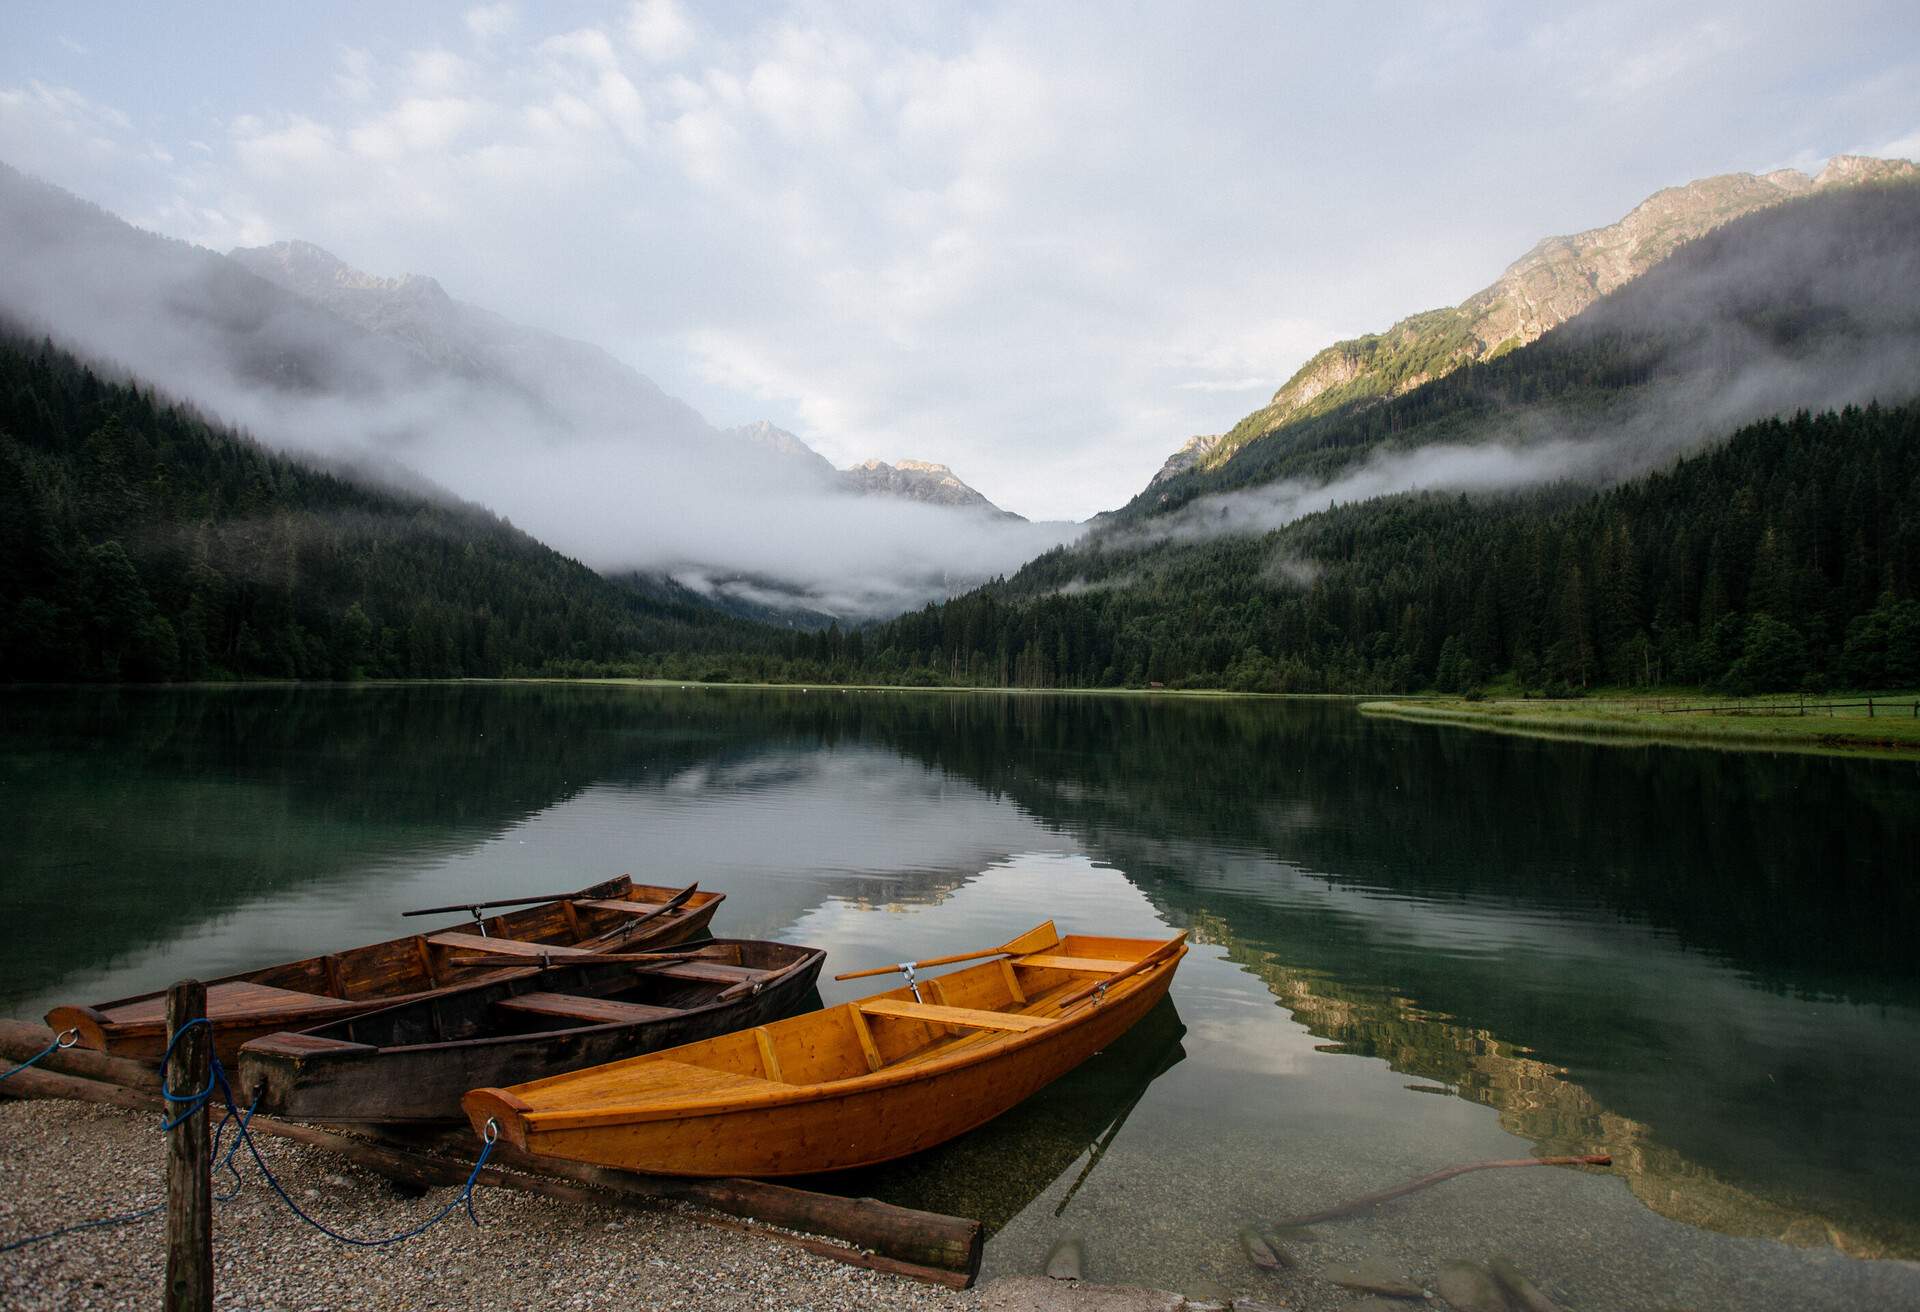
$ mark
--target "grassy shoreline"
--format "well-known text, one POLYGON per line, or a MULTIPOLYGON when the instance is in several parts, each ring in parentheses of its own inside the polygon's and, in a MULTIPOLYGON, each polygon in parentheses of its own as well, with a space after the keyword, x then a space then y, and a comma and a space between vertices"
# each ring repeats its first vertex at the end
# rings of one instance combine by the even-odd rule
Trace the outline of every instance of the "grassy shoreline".
MULTIPOLYGON (((1920 722, 1909 709, 1914 693, 1874 694, 1875 701, 1898 699, 1902 705, 1896 714, 1883 707, 1871 718, 1864 709, 1800 714, 1799 704, 1763 699, 1700 698, 1698 702, 1728 709, 1681 714, 1650 706, 1645 699, 1583 699, 1575 701, 1434 699, 1430 700, 1383 699, 1363 701, 1357 709, 1364 714, 1530 736, 1571 738, 1603 742, 1635 741, 1920 760, 1920 722)), ((1850 694, 1832 700, 1861 700, 1850 694)))

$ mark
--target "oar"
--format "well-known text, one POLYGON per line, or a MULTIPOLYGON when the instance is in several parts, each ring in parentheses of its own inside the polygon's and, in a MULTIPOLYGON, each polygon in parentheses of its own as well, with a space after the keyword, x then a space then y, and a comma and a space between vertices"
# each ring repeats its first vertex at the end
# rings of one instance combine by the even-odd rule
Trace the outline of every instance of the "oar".
POLYGON ((1061 1014, 1096 994, 1103 994, 1110 986, 1156 965, 1181 949, 1188 933, 1183 930, 1175 937, 1124 969, 1102 979, 1094 981, 1062 1000, 1057 1005, 1061 1014))
MULTIPOLYGON (((1059 938, 1051 920, 1000 946, 974 952, 934 958, 905 964, 909 969, 917 970, 1002 955, 1026 955, 1058 944, 1059 938)), ((843 981, 893 973, 902 970, 901 963, 835 975, 834 980, 843 981)))
POLYGON ((615 941, 633 936, 634 930, 656 918, 666 915, 683 906, 697 892, 699 885, 695 882, 682 890, 667 902, 654 910, 638 915, 618 928, 612 935, 615 941))
POLYGON ((571 892, 528 896, 471 903, 464 903, 413 910, 401 913, 405 917, 410 917, 457 912, 475 912, 484 909, 544 902, 579 899, 587 897, 593 892, 590 888, 571 892))
POLYGON ((670 963, 688 961, 725 961, 730 954, 726 948, 709 948, 681 953, 580 954, 568 953, 564 955, 541 954, 535 955, 483 954, 448 958, 448 965, 458 967, 502 966, 525 966, 539 963, 556 965, 602 963, 670 963))

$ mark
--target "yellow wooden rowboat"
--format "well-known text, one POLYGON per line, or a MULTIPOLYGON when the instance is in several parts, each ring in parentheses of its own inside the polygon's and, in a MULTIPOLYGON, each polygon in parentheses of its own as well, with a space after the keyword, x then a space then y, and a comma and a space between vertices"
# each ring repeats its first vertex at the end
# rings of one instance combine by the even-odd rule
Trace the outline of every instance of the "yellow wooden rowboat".
POLYGON ((1000 958, 853 1002, 693 1044, 516 1086, 473 1090, 461 1104, 478 1132, 492 1120, 508 1143, 533 1154, 669 1175, 702 1177, 806 1175, 874 1164, 932 1148, 1005 1112, 1120 1037, 1164 996, 1186 947, 1184 932, 1164 940, 1060 935, 1049 921, 999 948, 917 966, 994 955, 1000 958))

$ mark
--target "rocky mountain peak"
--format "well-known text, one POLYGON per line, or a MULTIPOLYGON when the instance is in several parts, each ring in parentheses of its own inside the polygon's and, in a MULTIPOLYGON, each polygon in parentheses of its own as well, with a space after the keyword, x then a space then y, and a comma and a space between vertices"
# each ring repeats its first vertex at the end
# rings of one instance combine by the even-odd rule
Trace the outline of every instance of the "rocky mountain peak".
POLYGON ((357 269, 317 244, 301 240, 291 240, 253 248, 235 248, 228 256, 263 276, 299 294, 321 300, 330 291, 397 293, 417 299, 446 301, 451 300, 435 278, 412 273, 386 278, 357 269))
POLYGON ((765 419, 727 430, 728 435, 775 456, 814 477, 829 480, 837 480, 839 473, 832 464, 796 435, 780 428, 765 419))
POLYGON ((1348 404, 1378 402, 1404 393, 1467 364, 1490 359, 1532 341, 1663 260, 1679 246, 1743 215, 1828 188, 1920 180, 1920 165, 1905 160, 1836 155, 1813 177, 1794 169, 1720 175, 1657 191, 1615 223, 1570 235, 1545 238, 1503 271, 1496 281, 1460 304, 1410 316, 1383 332, 1333 344, 1314 356, 1277 390, 1268 404, 1222 435, 1192 438, 1167 460, 1148 488, 1197 468, 1218 468, 1246 445, 1290 423, 1306 420, 1348 404))
POLYGON ((884 495, 931 504, 985 511, 1005 518, 1020 519, 1024 517, 1000 509, 956 475, 944 464, 909 459, 893 464, 877 459, 868 459, 841 471, 842 483, 851 491, 864 495, 884 495))

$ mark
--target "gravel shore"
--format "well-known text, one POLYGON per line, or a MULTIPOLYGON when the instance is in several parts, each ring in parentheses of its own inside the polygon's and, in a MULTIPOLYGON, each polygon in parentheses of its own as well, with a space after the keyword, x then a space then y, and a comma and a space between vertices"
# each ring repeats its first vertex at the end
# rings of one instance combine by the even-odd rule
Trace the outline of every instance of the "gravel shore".
MULTIPOLYGON (((355 1247, 329 1239, 299 1222, 272 1193, 249 1162, 239 1196, 215 1209, 216 1306, 251 1310, 384 1312, 388 1309, 760 1309, 979 1308, 981 1297, 848 1267, 754 1234, 700 1224, 670 1204, 647 1210, 589 1207, 493 1188, 477 1192, 478 1229, 457 1213, 423 1235, 382 1249, 355 1247)), ((163 1142, 151 1115, 62 1101, 0 1102, 0 1243, 80 1221, 150 1206, 163 1200, 163 1142)), ((0 1255, 0 1306, 19 1312, 150 1309, 160 1304, 164 1267, 162 1214, 124 1225, 83 1231, 0 1255)), ((300 1206, 347 1234, 372 1237, 400 1232, 430 1216, 455 1195, 450 1188, 404 1198, 381 1178, 313 1148, 261 1137, 261 1151, 300 1206)))

